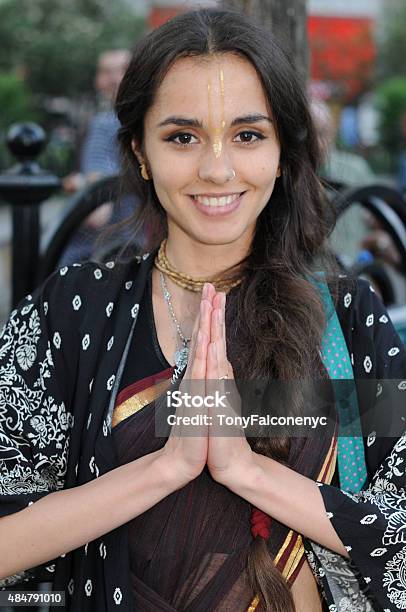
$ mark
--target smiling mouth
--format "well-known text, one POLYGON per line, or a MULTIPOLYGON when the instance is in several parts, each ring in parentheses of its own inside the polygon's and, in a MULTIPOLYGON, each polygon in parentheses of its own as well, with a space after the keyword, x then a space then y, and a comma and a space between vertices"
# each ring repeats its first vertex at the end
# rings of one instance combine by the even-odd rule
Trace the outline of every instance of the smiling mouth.
POLYGON ((192 198, 201 204, 208 207, 223 207, 231 204, 239 198, 245 192, 236 193, 222 196, 197 195, 193 195, 192 198))

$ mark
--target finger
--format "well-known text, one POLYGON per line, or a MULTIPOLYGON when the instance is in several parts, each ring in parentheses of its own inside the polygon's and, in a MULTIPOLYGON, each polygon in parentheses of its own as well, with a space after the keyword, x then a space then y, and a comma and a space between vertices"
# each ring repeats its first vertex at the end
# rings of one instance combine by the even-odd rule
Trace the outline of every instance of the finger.
POLYGON ((207 299, 202 299, 200 304, 199 319, 199 324, 197 332, 194 351, 192 355, 191 370, 190 378, 194 380, 200 380, 204 381, 206 377, 207 346, 209 339, 209 334, 208 332, 210 324, 211 310, 211 306, 207 299))
POLYGON ((205 333, 208 338, 210 338, 210 332, 212 309, 213 309, 212 302, 212 294, 214 290, 213 286, 208 283, 205 283, 202 295, 202 298, 200 306, 201 318, 200 323, 200 327, 201 331, 205 333))
POLYGON ((227 344, 226 321, 226 294, 222 292, 220 295, 221 295, 221 307, 220 305, 221 311, 221 333, 224 346, 224 353, 227 360, 227 344))
MULTIPOLYGON (((192 361, 190 373, 190 379, 194 381, 191 390, 192 394, 204 397, 206 392, 206 387, 207 355, 210 331, 210 324, 212 307, 210 301, 204 297, 201 301, 200 306, 199 326, 196 341, 196 348, 192 357, 192 361)), ((205 293, 207 296, 207 289, 205 293)))
POLYGON ((215 342, 219 342, 221 339, 221 331, 220 316, 220 312, 219 308, 213 308, 210 325, 210 341, 214 343, 215 342))
POLYGON ((213 308, 220 308, 221 306, 221 293, 216 293, 216 294, 213 299, 213 308))
POLYGON ((191 367, 190 378, 192 380, 200 380, 204 381, 206 374, 206 367, 208 344, 208 338, 207 334, 199 329, 196 342, 196 346, 191 367))
POLYGON ((211 304, 216 294, 216 291, 214 285, 210 283, 205 283, 203 290, 202 297, 206 299, 207 299, 211 304))
MULTIPOLYGON (((190 392, 191 396, 197 398, 204 398, 206 394, 206 381, 207 355, 209 339, 208 331, 210 327, 211 311, 212 309, 210 301, 206 299, 207 289, 203 293, 199 313, 199 326, 196 339, 196 344, 190 376, 191 381, 190 392)), ((207 408, 203 406, 194 408, 188 410, 189 416, 207 414, 207 408)), ((193 426, 191 433, 194 435, 201 436, 207 435, 207 426, 202 428, 193 426)))
POLYGON ((194 360, 196 351, 198 334, 200 330, 208 337, 207 327, 210 315, 207 309, 211 307, 210 306, 207 300, 201 300, 200 305, 199 312, 196 318, 192 334, 191 340, 189 357, 188 364, 192 365, 194 360))
MULTIPOLYGON (((210 396, 214 396, 217 389, 218 383, 218 367, 217 360, 216 347, 215 343, 211 342, 208 345, 207 357, 206 368, 206 395, 210 396)), ((209 415, 213 410, 213 408, 209 408, 209 415)))
POLYGON ((221 298, 220 294, 216 294, 213 300, 213 308, 211 320, 210 333, 210 338, 211 342, 219 342, 221 339, 221 311, 220 313, 221 305, 221 298))
POLYGON ((227 352, 227 338, 225 317, 226 313, 226 295, 223 291, 222 295, 221 314, 221 333, 222 337, 221 344, 221 354, 220 359, 223 359, 225 364, 226 372, 228 375, 229 379, 234 379, 233 369, 228 359, 227 352))
POLYGON ((214 339, 216 343, 218 367, 219 375, 221 376, 227 374, 228 376, 230 370, 227 358, 226 349, 226 340, 224 314, 224 303, 225 295, 222 293, 218 293, 215 303, 219 306, 215 308, 212 318, 214 321, 213 325, 214 333, 214 339))
POLYGON ((222 296, 222 305, 221 303, 222 309, 222 331, 225 351, 227 354, 226 347, 226 322, 225 324, 226 318, 226 295, 223 291, 222 296))
MULTIPOLYGON (((188 360, 184 376, 180 384, 179 389, 182 393, 189 393, 191 389, 191 384, 190 382, 193 377, 193 371, 195 360, 195 354, 197 349, 200 318, 200 312, 195 321, 189 346, 188 360)), ((185 407, 182 402, 176 409, 176 415, 182 417, 185 415, 186 411, 185 407)), ((172 427, 172 434, 181 435, 182 429, 182 425, 176 424, 178 425, 172 427)), ((199 372, 197 372, 196 376, 199 376, 199 372)))

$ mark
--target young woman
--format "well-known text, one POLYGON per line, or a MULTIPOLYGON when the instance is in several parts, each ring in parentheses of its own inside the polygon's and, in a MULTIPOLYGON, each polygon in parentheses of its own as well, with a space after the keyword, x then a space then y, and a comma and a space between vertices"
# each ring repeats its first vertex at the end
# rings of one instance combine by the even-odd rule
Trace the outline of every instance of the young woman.
MULTIPOLYGON (((403 610, 406 562, 403 416, 373 380, 406 378, 406 354, 382 306, 366 284, 339 279, 334 285, 335 310, 326 285, 319 274, 330 215, 316 173, 319 152, 306 101, 289 63, 270 35, 239 14, 206 8, 179 16, 150 34, 137 46, 116 101, 125 171, 143 202, 136 232, 149 228, 149 250, 128 262, 89 263, 61 269, 11 314, 1 340, 0 573, 3 587, 32 579, 53 579, 54 590, 66 590, 68 610, 229 611, 403 610), (295 380, 350 379, 355 376, 360 415, 375 407, 391 426, 389 438, 371 430, 338 439, 336 427, 317 430, 317 435, 287 437, 234 435, 237 425, 221 428, 212 425, 220 410, 229 416, 239 412, 239 381, 289 380, 283 414, 306 414, 305 392, 295 380), (224 390, 227 383, 233 388, 224 408, 208 407, 198 431, 187 429, 184 417, 196 414, 184 395, 207 395, 209 390, 224 390), (176 389, 184 394, 170 436, 160 434, 162 422, 172 410, 165 407, 166 391, 176 389)), ((406 385, 400 382, 395 391, 401 395, 406 385)), ((349 419, 359 422, 358 412, 349 419)))

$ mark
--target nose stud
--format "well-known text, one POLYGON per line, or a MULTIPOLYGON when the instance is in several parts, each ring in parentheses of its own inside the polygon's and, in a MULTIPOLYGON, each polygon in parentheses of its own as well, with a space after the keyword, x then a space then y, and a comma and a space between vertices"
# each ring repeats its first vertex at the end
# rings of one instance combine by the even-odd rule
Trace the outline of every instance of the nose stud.
POLYGON ((235 179, 236 175, 235 170, 233 169, 231 169, 231 176, 228 177, 227 181, 229 181, 235 179))

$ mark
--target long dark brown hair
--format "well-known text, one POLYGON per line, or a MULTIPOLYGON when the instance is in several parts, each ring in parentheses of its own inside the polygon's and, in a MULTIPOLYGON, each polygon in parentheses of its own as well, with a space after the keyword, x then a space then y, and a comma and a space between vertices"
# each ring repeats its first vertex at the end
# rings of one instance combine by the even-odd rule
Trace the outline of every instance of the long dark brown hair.
MULTIPOLYGON (((156 195, 152 181, 144 181, 140 174, 137 161, 130 146, 134 138, 142 147, 145 114, 153 103, 156 91, 171 66, 178 58, 233 53, 247 59, 257 71, 273 114, 281 150, 280 164, 283 174, 276 182, 272 196, 258 218, 250 252, 240 265, 245 274, 241 288, 228 294, 226 316, 228 356, 237 379, 259 379, 276 378, 288 380, 311 378, 317 368, 321 369, 319 352, 324 322, 323 305, 311 279, 325 252, 325 244, 332 222, 332 215, 316 173, 320 159, 317 138, 305 95, 302 90, 294 69, 272 35, 245 16, 233 11, 218 9, 201 9, 179 15, 148 35, 138 44, 117 95, 116 111, 122 127, 119 132, 125 179, 129 189, 138 196, 139 201, 134 222, 134 240, 141 236, 149 236, 143 245, 145 251, 153 251, 167 235, 166 215, 156 195)), ((267 611, 289 612, 294 610, 293 600, 287 583, 275 567, 263 538, 255 537, 249 554, 248 573, 253 591, 261 596, 267 611)), ((267 438, 251 438, 250 444, 257 452, 287 463, 289 454, 289 439, 267 438)))

